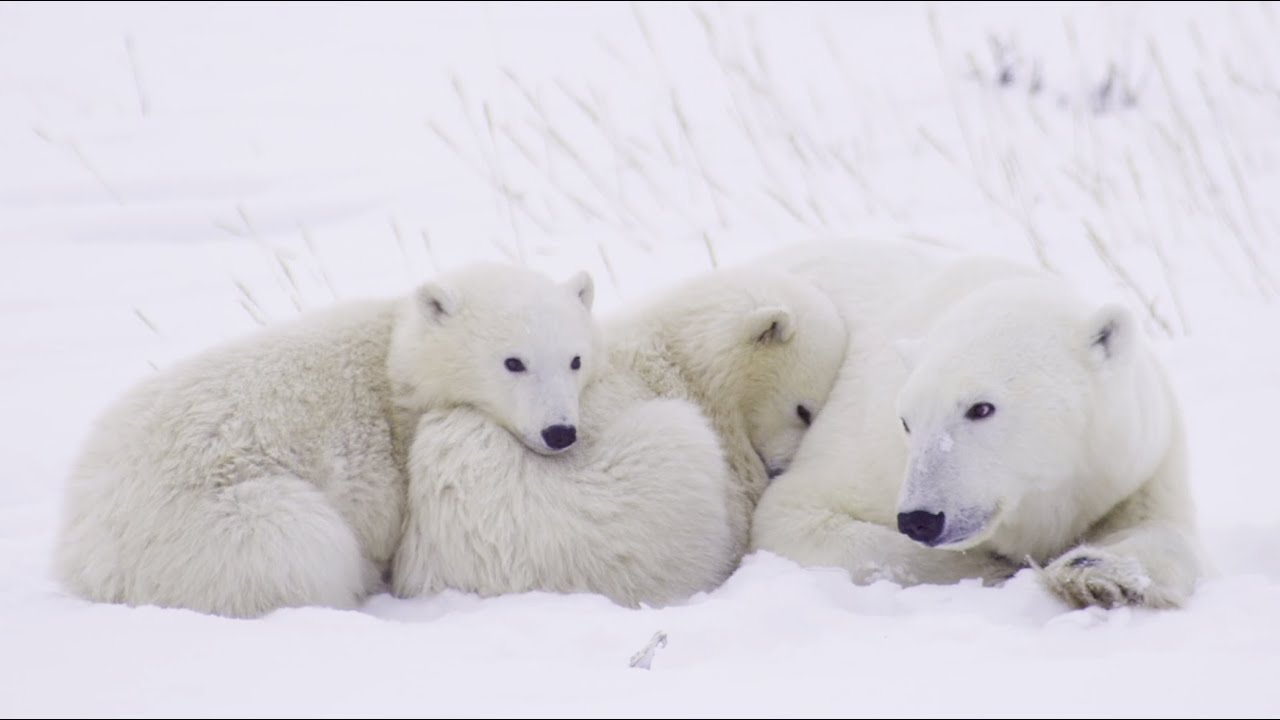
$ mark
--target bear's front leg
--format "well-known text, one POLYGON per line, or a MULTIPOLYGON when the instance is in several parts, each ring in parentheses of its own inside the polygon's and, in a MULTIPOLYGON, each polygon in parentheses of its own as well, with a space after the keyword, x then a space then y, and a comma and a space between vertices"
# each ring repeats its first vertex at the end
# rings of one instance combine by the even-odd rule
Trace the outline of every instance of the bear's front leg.
POLYGON ((1123 606, 1169 607, 1168 598, 1156 590, 1154 583, 1148 572, 1138 560, 1113 553, 1098 547, 1080 546, 1058 558, 1041 571, 1042 579, 1050 590, 1075 607, 1082 608, 1095 605, 1108 609, 1123 606))
POLYGON ((1203 567, 1193 504, 1186 476, 1185 443, 1179 429, 1164 461, 1150 480, 1114 508, 1087 533, 1081 544, 1068 550, 1045 567, 1040 576, 1049 589, 1076 607, 1095 605, 1107 608, 1130 606, 1164 609, 1181 608, 1193 593, 1203 567))
POLYGON ((1194 534, 1169 525, 1133 528, 1104 535, 1091 542, 1075 547, 1056 559, 1041 571, 1041 578, 1049 589, 1076 607, 1095 605, 1107 608, 1131 606, 1165 609, 1181 607, 1192 594, 1198 576, 1199 560, 1194 534))
POLYGON ((979 579, 986 585, 999 585, 1014 575, 1022 566, 986 551, 976 549, 965 552, 927 547, 908 538, 896 530, 861 520, 827 507, 794 505, 773 502, 777 496, 766 495, 767 502, 762 502, 754 523, 752 550, 764 550, 780 555, 805 566, 843 568, 855 584, 868 584, 883 580, 906 586, 924 584, 954 584, 967 579, 979 579))

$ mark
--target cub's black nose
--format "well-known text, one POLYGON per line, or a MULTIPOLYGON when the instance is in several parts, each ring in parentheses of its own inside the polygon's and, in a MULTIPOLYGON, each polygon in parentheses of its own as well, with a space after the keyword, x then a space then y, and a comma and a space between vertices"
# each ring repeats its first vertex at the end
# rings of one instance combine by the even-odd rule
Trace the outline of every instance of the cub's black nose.
POLYGON ((576 440, 576 428, 571 425, 553 425, 544 429, 541 434, 544 441, 549 448, 553 450, 562 450, 567 448, 574 444, 576 440))
POLYGON ((897 514, 898 530, 915 541, 929 545, 933 545, 941 535, 945 524, 945 513, 931 513, 923 510, 897 514))

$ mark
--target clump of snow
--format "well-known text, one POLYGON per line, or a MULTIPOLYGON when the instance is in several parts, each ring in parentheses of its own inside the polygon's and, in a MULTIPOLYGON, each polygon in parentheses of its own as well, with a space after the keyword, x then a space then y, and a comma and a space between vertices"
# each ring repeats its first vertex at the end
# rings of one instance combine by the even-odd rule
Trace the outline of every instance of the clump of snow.
POLYGON ((631 658, 630 666, 634 668, 638 668, 647 670, 651 669, 652 662, 657 649, 665 647, 667 643, 667 637, 665 633, 658 630, 646 645, 631 658))
POLYGON ((940 452, 944 454, 948 454, 954 449, 954 438, 949 432, 945 432, 940 435, 937 447, 940 452))

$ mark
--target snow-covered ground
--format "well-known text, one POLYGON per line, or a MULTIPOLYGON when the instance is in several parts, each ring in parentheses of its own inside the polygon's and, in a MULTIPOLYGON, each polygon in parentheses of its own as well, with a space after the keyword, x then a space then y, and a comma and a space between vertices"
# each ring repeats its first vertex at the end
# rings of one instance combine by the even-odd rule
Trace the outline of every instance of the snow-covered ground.
POLYGON ((1280 483, 1275 414, 1280 395, 1280 9, 1274 4, 611 4, 86 4, 0 3, 0 615, 0 715, 619 715, 1276 716, 1280 704, 1280 483), (483 600, 457 593, 411 602, 376 596, 359 612, 293 609, 256 621, 232 621, 183 611, 91 605, 68 597, 46 575, 62 480, 94 414, 133 381, 199 349, 342 298, 399 293, 437 270, 478 258, 513 258, 562 276, 580 267, 594 272, 602 311, 655 292, 671 281, 793 241, 819 236, 886 235, 1042 262, 1101 298, 1122 297, 1146 312, 1148 331, 1171 367, 1190 426, 1196 499, 1215 574, 1181 612, 1068 610, 1023 573, 1004 588, 853 586, 838 574, 755 555, 719 590, 665 610, 625 610, 592 596, 525 595, 483 600), (657 631, 667 634, 648 671, 628 664, 657 631))

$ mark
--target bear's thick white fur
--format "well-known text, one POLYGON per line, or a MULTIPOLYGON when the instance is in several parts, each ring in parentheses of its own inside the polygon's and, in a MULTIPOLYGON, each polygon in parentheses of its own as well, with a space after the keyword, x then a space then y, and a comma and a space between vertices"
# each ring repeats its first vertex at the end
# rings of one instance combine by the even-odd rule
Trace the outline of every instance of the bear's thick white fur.
POLYGON ((138 384, 101 414, 69 478, 55 556, 56 576, 75 594, 96 601, 186 608, 221 615, 251 617, 282 607, 308 605, 351 607, 381 584, 402 530, 408 441, 420 415, 431 408, 472 407, 540 454, 553 452, 539 435, 545 425, 577 423, 579 392, 589 377, 569 366, 574 355, 590 366, 597 338, 590 314, 592 278, 581 272, 562 285, 534 272, 493 264, 479 264, 439 277, 406 298, 347 302, 198 355, 138 384), (510 373, 503 361, 514 356, 526 358, 528 372, 510 373))
POLYGON ((584 435, 572 451, 553 458, 529 452, 485 416, 471 410, 435 411, 423 415, 411 458, 407 528, 393 567, 392 587, 396 596, 411 597, 451 588, 491 595, 522 592, 599 593, 623 605, 662 605, 681 600, 720 583, 733 570, 732 541, 726 500, 728 473, 714 432, 696 407, 684 401, 659 399, 633 403, 621 412, 609 407, 599 414, 584 406, 584 418, 611 417, 597 432, 584 435))
POLYGON ((781 273, 749 269, 725 269, 690 280, 604 323, 604 354, 583 397, 584 436, 577 447, 557 458, 535 456, 492 428, 490 420, 475 413, 435 412, 422 417, 413 445, 406 529, 393 574, 393 593, 411 596, 452 588, 488 595, 538 590, 600 593, 624 605, 669 604, 718 585, 732 572, 747 546, 751 513, 770 473, 786 468, 811 418, 820 416, 847 349, 845 325, 831 300, 806 282, 781 273))
POLYGON ((1145 342, 1136 319, 1122 305, 1097 305, 1081 299, 1059 279, 991 257, 950 258, 891 242, 852 241, 799 246, 762 261, 815 281, 835 298, 850 321, 850 350, 832 396, 787 471, 763 495, 754 520, 752 545, 808 565, 844 567, 857 582, 950 583, 967 577, 999 582, 1027 564, 1038 566, 1047 586, 1073 605, 1175 607, 1192 593, 1200 568, 1195 516, 1187 480, 1186 445, 1179 408, 1164 370, 1145 342), (898 530, 900 525, 926 539, 917 542, 898 530))

